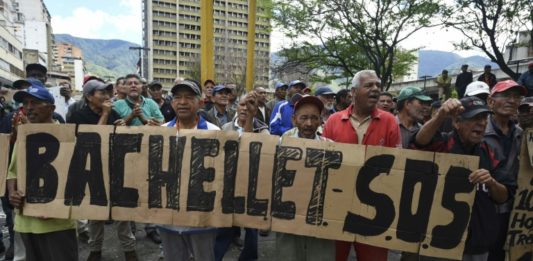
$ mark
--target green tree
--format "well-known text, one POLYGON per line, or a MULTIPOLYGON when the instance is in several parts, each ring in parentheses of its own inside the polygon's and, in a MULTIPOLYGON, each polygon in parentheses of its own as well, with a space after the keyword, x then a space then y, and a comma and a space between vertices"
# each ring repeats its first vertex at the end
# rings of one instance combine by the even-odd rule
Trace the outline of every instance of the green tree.
POLYGON ((533 40, 533 5, 530 0, 493 0, 489 1, 477 0, 456 0, 447 8, 443 9, 444 14, 442 17, 445 21, 446 26, 454 28, 460 31, 466 39, 455 44, 457 48, 466 50, 473 49, 478 49, 484 52, 491 60, 499 65, 500 69, 512 78, 517 79, 519 75, 510 68, 507 64, 508 57, 504 57, 504 52, 506 47, 515 45, 516 38, 516 34, 521 31, 529 31, 533 40))
POLYGON ((411 50, 403 51, 399 49, 399 44, 416 32, 423 28, 441 25, 436 18, 442 6, 439 0, 380 0, 372 1, 354 0, 350 1, 342 0, 278 0, 275 5, 274 20, 283 31, 286 36, 301 43, 292 46, 293 52, 299 45, 303 48, 297 52, 303 60, 312 61, 308 66, 333 66, 341 70, 343 76, 351 76, 360 69, 367 68, 374 69, 383 82, 383 86, 388 89, 394 77, 398 77, 406 73, 409 66, 414 60, 411 50), (395 66, 400 66, 404 69, 394 70, 395 66), (397 55, 402 52, 406 55, 397 55))

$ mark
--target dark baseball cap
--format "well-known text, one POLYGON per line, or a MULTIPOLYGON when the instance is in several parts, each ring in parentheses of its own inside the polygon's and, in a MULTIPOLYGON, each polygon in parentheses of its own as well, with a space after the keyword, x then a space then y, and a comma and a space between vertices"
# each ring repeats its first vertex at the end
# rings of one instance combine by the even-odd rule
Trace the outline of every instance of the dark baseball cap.
POLYGON ((181 80, 183 81, 179 81, 172 87, 171 91, 172 95, 176 93, 178 89, 182 88, 186 88, 190 90, 194 93, 199 96, 201 96, 202 93, 200 88, 195 82, 187 80, 181 80))
POLYGON ((302 86, 302 89, 308 86, 303 82, 299 80, 294 80, 290 82, 288 87, 291 88, 291 87, 299 85, 302 86))
POLYGON ((48 103, 53 104, 55 103, 55 100, 52 94, 46 88, 42 87, 42 84, 38 85, 36 84, 32 84, 31 86, 24 90, 19 91, 14 94, 13 99, 17 102, 21 103, 25 97, 30 96, 42 101, 44 101, 48 103))
POLYGON ((87 95, 94 91, 99 90, 106 90, 110 91, 113 90, 113 86, 112 83, 106 83, 108 84, 98 81, 100 80, 88 80, 83 86, 83 94, 86 95, 87 95))
POLYGON ((288 85, 286 83, 280 82, 276 84, 275 89, 282 88, 288 88, 288 85))
POLYGON ((47 72, 47 68, 44 66, 38 63, 31 63, 26 66, 26 72, 32 71, 33 70, 37 70, 43 72, 45 75, 47 72))
POLYGON ((224 85, 217 85, 213 88, 212 93, 212 95, 214 95, 218 92, 222 91, 223 90, 227 90, 228 92, 232 92, 232 89, 227 87, 224 85))
POLYGON ((161 83, 156 81, 152 81, 148 86, 149 89, 154 89, 152 88, 157 87, 161 89, 163 87, 161 83))
POLYGON ((330 87, 326 86, 323 86, 316 89, 315 93, 316 96, 325 95, 335 95, 335 93, 330 87))
POLYGON ((486 104, 483 100, 475 96, 468 96, 470 97, 465 97, 460 100, 462 105, 464 109, 464 111, 460 114, 461 118, 468 119, 472 118, 481 113, 492 113, 486 104))
POLYGON ((533 97, 527 97, 523 98, 518 108, 519 112, 522 109, 526 108, 533 107, 533 97))
POLYGON ((14 82, 13 83, 13 87, 16 89, 24 89, 30 86, 34 85, 39 86, 44 88, 44 87, 43 83, 39 80, 35 78, 27 78, 25 79, 21 79, 14 82))

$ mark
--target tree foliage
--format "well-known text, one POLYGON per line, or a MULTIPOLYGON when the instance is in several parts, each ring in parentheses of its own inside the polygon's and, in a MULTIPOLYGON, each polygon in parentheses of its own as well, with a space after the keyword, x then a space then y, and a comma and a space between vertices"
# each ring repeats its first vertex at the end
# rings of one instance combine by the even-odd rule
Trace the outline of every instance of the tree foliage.
POLYGON ((501 70, 515 80, 519 75, 511 69, 507 64, 508 57, 504 57, 505 48, 515 44, 517 33, 521 31, 528 31, 533 38, 533 5, 530 0, 455 0, 453 5, 443 10, 443 19, 446 26, 452 27, 460 31, 463 35, 465 39, 455 45, 461 49, 478 49, 482 51, 494 62, 498 64, 501 70))
POLYGON ((388 90, 394 76, 398 77, 407 72, 406 62, 414 62, 412 52, 406 51, 398 57, 400 43, 422 28, 440 25, 434 19, 442 7, 439 0, 376 0, 372 1, 358 0, 278 0, 275 5, 274 20, 288 38, 299 43, 281 53, 290 55, 286 57, 288 62, 293 62, 291 55, 297 54, 301 59, 296 61, 306 65, 312 69, 320 66, 337 68, 342 71, 341 76, 351 76, 360 69, 374 69, 388 90), (398 64, 404 70, 394 70, 398 64))

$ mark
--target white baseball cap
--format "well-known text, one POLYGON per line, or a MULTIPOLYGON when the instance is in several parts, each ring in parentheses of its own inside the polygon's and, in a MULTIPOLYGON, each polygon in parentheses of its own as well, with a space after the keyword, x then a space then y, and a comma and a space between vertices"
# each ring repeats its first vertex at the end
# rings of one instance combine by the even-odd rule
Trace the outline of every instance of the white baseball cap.
POLYGON ((485 82, 479 81, 475 81, 467 85, 465 93, 465 96, 474 96, 480 94, 485 94, 489 95, 490 93, 489 87, 485 82))

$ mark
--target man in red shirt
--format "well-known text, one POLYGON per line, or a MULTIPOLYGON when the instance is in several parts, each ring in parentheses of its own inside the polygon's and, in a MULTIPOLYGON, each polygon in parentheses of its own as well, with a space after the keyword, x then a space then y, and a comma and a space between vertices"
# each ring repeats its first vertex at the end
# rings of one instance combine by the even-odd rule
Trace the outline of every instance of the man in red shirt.
MULTIPOLYGON (((390 147, 401 147, 400 129, 393 115, 387 112, 381 110, 376 107, 380 93, 381 80, 377 76, 374 70, 364 70, 356 73, 352 81, 352 87, 351 91, 353 103, 347 109, 338 112, 330 116, 324 127, 323 136, 337 142, 357 144, 374 145, 390 147)), ((362 261, 370 260, 374 261, 387 260, 387 249, 354 242, 355 243, 337 241, 336 246, 336 261, 345 261, 347 258, 353 243, 357 256, 357 260, 362 261)))

